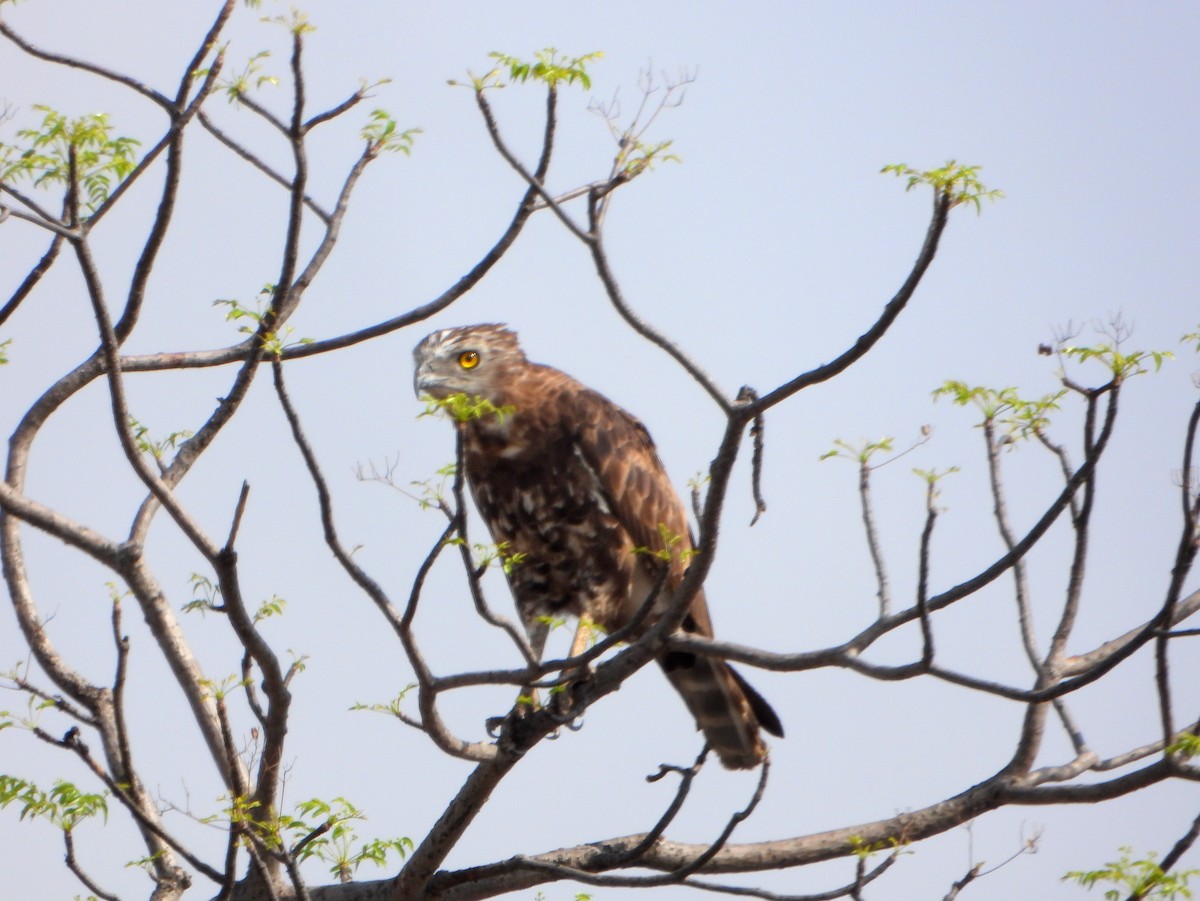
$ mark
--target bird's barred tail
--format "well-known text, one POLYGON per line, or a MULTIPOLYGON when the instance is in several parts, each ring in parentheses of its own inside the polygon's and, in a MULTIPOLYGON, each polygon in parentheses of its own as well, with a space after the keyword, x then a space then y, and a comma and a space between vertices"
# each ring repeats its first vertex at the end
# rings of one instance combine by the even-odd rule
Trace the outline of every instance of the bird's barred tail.
POLYGON ((782 738, 783 731, 780 721, 770 705, 734 670, 722 660, 676 651, 662 655, 658 660, 670 682, 682 697, 708 742, 725 767, 732 769, 749 769, 758 766, 765 759, 766 747, 761 737, 760 728, 782 738))

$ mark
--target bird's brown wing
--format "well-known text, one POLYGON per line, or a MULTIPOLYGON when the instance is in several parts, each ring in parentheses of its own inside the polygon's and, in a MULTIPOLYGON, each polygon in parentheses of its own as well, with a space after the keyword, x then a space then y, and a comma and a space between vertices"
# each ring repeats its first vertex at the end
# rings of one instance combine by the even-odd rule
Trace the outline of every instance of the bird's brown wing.
POLYGON ((574 426, 575 445, 582 459, 594 473, 613 514, 630 537, 634 547, 646 549, 644 565, 650 569, 660 553, 667 552, 670 563, 669 587, 675 588, 682 580, 688 554, 692 547, 685 510, 671 484, 648 432, 640 421, 596 392, 584 388, 572 397, 576 409, 569 414, 574 426))
MULTIPOLYGON (((609 507, 635 548, 645 548, 638 563, 653 578, 655 564, 664 552, 669 562, 668 591, 679 588, 692 546, 684 505, 672 486, 643 423, 597 393, 585 388, 572 395, 572 408, 568 414, 574 426, 576 450, 597 479, 609 507)), ((762 762, 766 750, 759 733, 760 725, 777 735, 783 735, 778 718, 765 700, 722 660, 678 651, 664 653, 658 660, 724 765, 736 769, 752 768, 762 762)), ((709 638, 714 635, 703 591, 693 598, 682 628, 686 631, 709 638)), ((633 608, 640 606, 642 598, 635 598, 633 608)))

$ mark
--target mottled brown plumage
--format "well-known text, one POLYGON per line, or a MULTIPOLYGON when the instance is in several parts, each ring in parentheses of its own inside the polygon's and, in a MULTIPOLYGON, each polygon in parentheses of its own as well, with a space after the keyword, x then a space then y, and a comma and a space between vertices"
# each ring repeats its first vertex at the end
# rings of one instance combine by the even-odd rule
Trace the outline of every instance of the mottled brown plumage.
MULTIPOLYGON (((537 655, 543 650, 547 630, 539 616, 584 615, 610 633, 628 623, 648 597, 663 564, 650 554, 634 552, 636 547, 659 551, 671 540, 669 570, 656 609, 666 606, 682 581, 692 544, 684 505, 672 487, 646 429, 635 417, 561 371, 527 361, 514 332, 496 324, 435 331, 415 348, 415 391, 438 399, 461 393, 514 409, 507 415, 484 415, 463 425, 466 474, 474 499, 494 538, 525 558, 508 576, 517 607, 537 655)), ((766 754, 759 727, 781 737, 783 731, 772 708, 724 661, 672 651, 658 659, 725 767, 756 767, 766 754)), ((709 638, 713 632, 703 592, 693 599, 683 629, 709 638)))

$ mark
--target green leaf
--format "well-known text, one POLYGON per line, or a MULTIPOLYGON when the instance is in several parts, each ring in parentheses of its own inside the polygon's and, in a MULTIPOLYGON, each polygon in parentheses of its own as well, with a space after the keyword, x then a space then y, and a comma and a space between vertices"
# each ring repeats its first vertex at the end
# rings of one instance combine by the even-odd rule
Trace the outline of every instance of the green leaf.
POLYGON ((1173 743, 1165 749, 1165 753, 1170 754, 1178 755, 1185 758, 1191 758, 1200 756, 1200 736, 1190 732, 1178 735, 1173 743))
POLYGON ((372 153, 387 152, 400 152, 406 156, 410 156, 416 135, 422 133, 422 129, 414 127, 401 131, 397 129, 397 122, 384 109, 375 109, 370 115, 370 121, 362 129, 360 133, 369 146, 372 153))
POLYGON ((999 424, 1004 428, 1008 436, 1013 439, 1023 438, 1042 433, 1050 424, 1048 412, 1060 410, 1060 401, 1067 393, 1066 389, 1031 400, 1022 398, 1015 387, 996 389, 985 386, 968 386, 965 382, 949 380, 933 391, 934 400, 948 396, 954 404, 961 406, 973 405, 983 413, 983 421, 978 425, 999 424))
POLYGON ((58 779, 48 792, 42 791, 33 783, 18 777, 0 774, 0 809, 15 804, 20 804, 19 820, 42 818, 66 832, 70 832, 82 821, 99 815, 107 822, 107 793, 90 793, 82 791, 72 783, 58 779))
POLYGON ((457 422, 462 423, 492 415, 496 416, 502 424, 506 417, 516 412, 516 406, 510 405, 496 406, 492 401, 477 395, 472 398, 463 393, 457 393, 441 399, 425 396, 421 398, 427 405, 421 416, 429 416, 441 413, 448 415, 457 422))
POLYGON ((867 463, 871 457, 880 452, 892 452, 894 438, 887 436, 877 441, 870 441, 864 440, 857 446, 853 446, 849 443, 841 439, 835 439, 833 448, 821 455, 817 460, 821 461, 833 458, 841 458, 853 460, 861 465, 867 463))
POLYGON ((500 80, 500 70, 506 70, 510 82, 540 81, 550 87, 556 87, 561 84, 571 85, 578 83, 586 90, 591 90, 591 79, 586 66, 603 57, 603 53, 598 51, 574 57, 563 54, 551 47, 536 52, 533 61, 522 60, 514 56, 497 52, 488 55, 498 63, 496 67, 481 79, 473 79, 476 90, 503 86, 504 82, 500 80))
POLYGON ((170 433, 161 439, 154 439, 150 436, 149 429, 135 418, 131 416, 128 421, 130 431, 134 439, 135 444, 141 452, 148 454, 156 460, 162 463, 167 450, 173 450, 180 444, 193 436, 193 432, 189 430, 178 430, 170 433))
POLYGON ((256 623, 273 616, 281 616, 288 602, 277 595, 273 595, 262 602, 253 617, 253 621, 256 623))
POLYGON ((1098 869, 1083 871, 1070 871, 1061 878, 1065 881, 1071 880, 1088 889, 1105 884, 1116 886, 1105 892, 1105 898, 1119 899, 1131 896, 1149 899, 1192 898, 1192 893, 1188 884, 1191 877, 1200 874, 1200 870, 1194 869, 1183 871, 1164 872, 1156 860, 1156 854, 1150 852, 1140 859, 1135 860, 1130 846, 1122 846, 1117 860, 1108 862, 1098 869))
POLYGON ((1004 197, 1003 190, 987 189, 977 176, 982 166, 967 166, 950 159, 941 169, 919 170, 904 164, 888 164, 881 169, 881 174, 890 174, 907 179, 906 192, 920 185, 929 185, 940 195, 945 195, 950 199, 951 207, 969 203, 975 207, 977 214, 981 213, 982 200, 993 202, 1004 197))
POLYGON ((948 475, 957 473, 961 470, 956 466, 952 466, 940 472, 937 469, 925 470, 918 468, 912 469, 913 473, 932 486, 948 475))
POLYGON ((1147 365, 1152 365, 1155 372, 1160 370, 1164 362, 1175 359, 1171 351, 1134 351, 1127 353, 1121 351, 1117 342, 1105 342, 1094 346, 1062 346, 1059 351, 1064 357, 1081 362, 1096 360, 1106 367, 1114 378, 1120 380, 1149 372, 1147 365))
POLYGON ((136 149, 141 143, 132 137, 114 136, 106 115, 100 112, 72 119, 44 105, 34 105, 34 109, 44 114, 40 127, 20 129, 16 133, 23 145, 0 143, 0 182, 17 182, 28 180, 34 187, 69 186, 72 156, 76 181, 86 212, 93 212, 107 200, 113 188, 121 183, 136 167, 136 149))

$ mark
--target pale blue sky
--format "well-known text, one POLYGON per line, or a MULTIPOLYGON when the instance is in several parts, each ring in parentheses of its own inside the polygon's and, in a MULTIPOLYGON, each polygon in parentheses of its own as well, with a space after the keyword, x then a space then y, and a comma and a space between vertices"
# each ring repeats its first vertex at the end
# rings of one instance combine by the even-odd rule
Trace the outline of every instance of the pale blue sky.
MULTIPOLYGON (((1137 327, 1129 346, 1181 352, 1160 374, 1130 383, 1102 494, 1078 652, 1140 622, 1161 603, 1179 523, 1174 484, 1197 359, 1177 339, 1200 321, 1197 170, 1200 13, 1193 4, 726 3, 521 6, 324 0, 303 4, 318 28, 308 41, 310 109, 335 104, 365 79, 392 78, 370 101, 422 130, 411 157, 378 161, 361 182, 336 252, 292 322, 298 336, 324 338, 392 316, 436 296, 472 265, 505 225, 523 185, 491 149, 469 91, 445 83, 486 68, 490 50, 526 55, 550 44, 572 54, 603 50, 591 90, 563 92, 555 191, 603 176, 613 147, 601 120, 586 111, 590 96, 633 110, 639 68, 696 74, 682 107, 665 112, 649 137, 672 140, 681 159, 620 191, 607 224, 612 263, 631 304, 733 393, 744 382, 763 390, 836 355, 868 325, 905 276, 923 238, 930 198, 878 173, 885 163, 971 162, 1008 197, 979 216, 959 209, 914 303, 873 354, 838 381, 798 397, 769 416, 764 488, 770 510, 751 531, 748 473, 740 468, 708 593, 719 636, 774 650, 803 650, 841 641, 865 624, 875 607, 851 465, 816 460, 834 441, 894 436, 905 447, 930 422, 934 439, 877 476, 876 500, 898 602, 910 599, 923 490, 910 468, 962 467, 945 488, 932 568, 935 590, 955 583, 998 555, 978 433, 969 414, 929 396, 948 377, 1040 394, 1055 389, 1054 364, 1034 352, 1060 326, 1121 313, 1137 327)), ((398 599, 442 525, 399 494, 354 480, 356 464, 395 458, 401 482, 426 478, 453 455, 449 427, 415 415, 409 349, 433 327, 507 320, 535 359, 567 370, 643 418, 679 488, 711 460, 722 425, 712 402, 663 354, 628 331, 606 302, 583 247, 544 215, 477 289, 428 324, 288 368, 291 387, 334 491, 341 535, 398 599)), ((296 685, 287 798, 345 795, 369 813, 360 834, 420 838, 467 772, 412 731, 348 707, 387 699, 412 678, 399 648, 320 543, 314 499, 264 377, 236 423, 180 489, 208 530, 223 535, 243 478, 254 486, 240 544, 249 597, 284 596, 290 607, 268 636, 312 659, 296 685)), ((753 675, 784 718, 789 738, 774 745, 771 792, 735 840, 785 837, 880 818, 941 799, 989 776, 1011 749, 1020 709, 938 684, 882 685, 840 672, 753 675)), ((684 710, 657 672, 647 671, 589 713, 584 730, 541 747, 505 782, 447 863, 454 868, 647 829, 670 790, 640 781, 662 761, 688 761, 699 747, 684 710)), ((132 352, 218 347, 236 337, 212 300, 252 297, 276 269, 284 194, 200 134, 190 140, 177 229, 167 243, 132 352)), ((915 848, 868 898, 940 898, 975 860, 997 863, 1019 848, 1021 831, 1045 827, 1040 851, 965 889, 966 899, 1088 897, 1059 876, 1109 860, 1121 844, 1163 852, 1190 824, 1200 798, 1193 787, 1175 784, 1095 809, 1007 809, 915 848)), ((215 5, 29 1, 3 10, 6 21, 37 45, 103 62, 170 91, 215 5)), ((140 497, 121 459, 98 385, 65 407, 40 438, 28 491, 111 534, 120 534, 140 497)), ((43 386, 95 347, 95 330, 76 276, 62 264, 0 335, 13 340, 0 394, 0 422, 8 431, 43 386)), ((220 789, 191 726, 154 712, 177 696, 131 606, 135 752, 153 789, 202 816, 220 789)), ((31 578, 56 640, 95 679, 111 671, 103 573, 30 533, 31 578)), ((29 59, 0 43, 0 98, 14 108, 2 138, 36 121, 35 102, 73 114, 107 110, 118 128, 149 139, 162 116, 126 92, 29 59)), ((938 637, 947 664, 987 677, 1026 680, 1006 584, 947 616, 938 637)), ((420 634, 438 670, 509 662, 503 642, 475 622, 453 566, 442 567, 425 598, 420 634)), ((1148 656, 1124 664, 1111 689, 1079 693, 1075 711, 1101 755, 1156 738, 1148 656)), ((0 849, 0 895, 67 899, 80 892, 44 824, 20 825, 9 810, 0 849)), ((232 373, 202 371, 128 383, 136 414, 158 432, 197 425, 232 373)), ((106 829, 80 829, 79 853, 99 881, 129 899, 147 894, 140 874, 111 865, 139 854, 119 811, 106 829)), ((145 184, 96 236, 111 297, 118 298, 153 198, 145 184)), ((712 769, 672 838, 705 841, 748 794, 749 782, 712 769)), ((1032 446, 1007 456, 1013 518, 1026 525, 1058 488, 1052 459, 1032 446)), ((327 202, 357 151, 358 112, 315 141, 312 190, 327 202)), ((83 779, 74 761, 11 729, 0 735, 0 771, 83 779)), ((529 86, 494 95, 500 127, 526 160, 537 150, 542 96, 529 86)), ((187 577, 200 564, 162 521, 150 551, 175 607, 189 600, 187 577)), ((230 68, 266 46, 270 71, 287 75, 283 35, 242 8, 228 54, 230 68)), ((0 228, 0 295, 6 298, 45 240, 11 219, 0 228)), ((1062 589, 1063 530, 1031 562, 1043 639, 1062 589)), ((211 675, 235 672, 238 657, 220 619, 184 621, 211 675)), ((853 865, 840 863, 743 881, 783 892, 820 891, 848 880, 853 865)), ((251 117, 214 98, 210 109, 224 125, 282 163, 285 147, 251 117)), ((472 738, 508 691, 448 700, 450 724, 472 738)), ((8 609, 0 615, 0 662, 22 656, 8 609)), ((876 650, 877 659, 908 659, 916 646, 895 640, 876 650)), ((219 837, 186 823, 178 828, 215 855, 219 837)), ((1080 454, 1072 411, 1056 435, 1080 454)), ((266 89, 265 102, 283 110, 287 91, 266 89)), ((512 609, 498 582, 489 595, 497 609, 512 609)), ((1070 755, 1055 737, 1044 762, 1070 755)), ((1180 711, 1198 708, 1181 686, 1180 711)))

